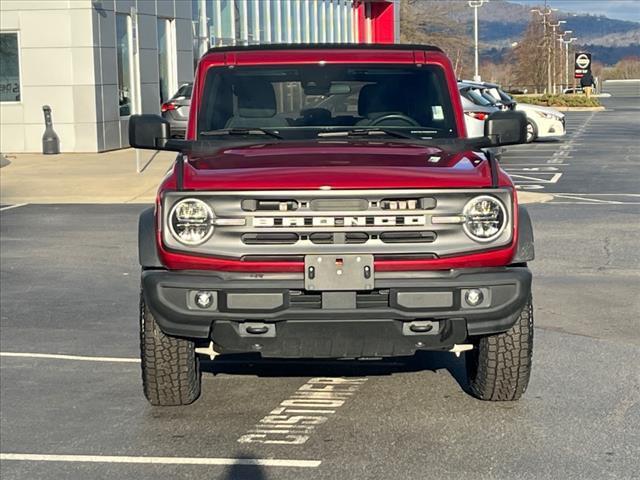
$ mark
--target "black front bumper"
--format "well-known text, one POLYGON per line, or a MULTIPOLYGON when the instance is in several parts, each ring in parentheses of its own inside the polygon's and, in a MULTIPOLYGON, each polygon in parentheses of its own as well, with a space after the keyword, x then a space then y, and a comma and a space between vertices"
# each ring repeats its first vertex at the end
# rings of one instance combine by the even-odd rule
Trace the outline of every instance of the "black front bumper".
POLYGON ((446 349, 463 342, 469 337, 504 332, 513 325, 530 296, 531 286, 531 273, 525 266, 484 270, 470 270, 435 272, 377 273, 373 290, 364 292, 306 292, 302 274, 237 274, 155 270, 143 270, 142 277, 144 299, 163 331, 169 335, 200 339, 211 339, 221 353, 256 352, 269 357, 347 357, 412 355, 417 349, 446 349), (489 300, 478 307, 465 306, 464 293, 467 288, 481 288, 489 300), (215 302, 209 309, 200 309, 194 302, 194 291, 215 291, 215 302))

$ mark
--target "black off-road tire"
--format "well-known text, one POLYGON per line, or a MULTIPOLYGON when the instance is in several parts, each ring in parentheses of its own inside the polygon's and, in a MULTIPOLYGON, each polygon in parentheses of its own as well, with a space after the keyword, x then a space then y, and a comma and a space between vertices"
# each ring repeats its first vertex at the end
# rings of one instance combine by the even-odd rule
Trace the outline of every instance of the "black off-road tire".
POLYGON ((168 336, 161 331, 154 318, 145 303, 142 294, 140 300, 140 340, 142 376, 144 395, 153 406, 175 406, 192 404, 199 396, 201 388, 201 375, 194 342, 184 339, 168 336))
POLYGON ((530 298, 512 328, 504 333, 482 337, 474 343, 474 349, 465 353, 470 393, 481 400, 498 401, 509 401, 518 400, 525 392, 529 382, 532 362, 533 340, 533 308, 530 298))

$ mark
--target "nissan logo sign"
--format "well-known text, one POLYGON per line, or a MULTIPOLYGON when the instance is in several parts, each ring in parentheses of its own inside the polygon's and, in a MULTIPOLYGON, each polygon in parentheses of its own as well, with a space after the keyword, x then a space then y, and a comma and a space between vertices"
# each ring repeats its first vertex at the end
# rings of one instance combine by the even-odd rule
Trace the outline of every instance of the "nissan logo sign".
POLYGON ((576 62, 576 66, 582 69, 586 69, 590 66, 591 61, 588 55, 584 53, 582 53, 577 55, 575 62, 576 62))

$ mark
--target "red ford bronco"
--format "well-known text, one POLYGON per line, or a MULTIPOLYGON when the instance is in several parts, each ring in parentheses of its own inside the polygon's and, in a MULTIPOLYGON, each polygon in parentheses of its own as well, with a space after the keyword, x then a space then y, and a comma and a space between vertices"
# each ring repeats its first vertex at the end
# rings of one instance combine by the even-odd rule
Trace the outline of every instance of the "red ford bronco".
POLYGON ((530 273, 526 263, 534 258, 532 228, 527 211, 518 204, 514 183, 485 149, 526 142, 526 118, 518 111, 495 112, 486 120, 485 137, 468 139, 456 79, 450 62, 439 48, 419 45, 275 45, 211 49, 200 61, 195 80, 186 139, 173 139, 167 121, 156 115, 135 115, 130 118, 129 133, 131 147, 179 152, 174 167, 160 185, 155 207, 140 214, 139 257, 143 272, 140 315, 143 392, 153 405, 188 405, 200 395, 199 354, 254 353, 273 358, 374 358, 412 355, 423 349, 465 353, 470 393, 484 400, 516 400, 524 393, 530 376, 533 328, 530 273))

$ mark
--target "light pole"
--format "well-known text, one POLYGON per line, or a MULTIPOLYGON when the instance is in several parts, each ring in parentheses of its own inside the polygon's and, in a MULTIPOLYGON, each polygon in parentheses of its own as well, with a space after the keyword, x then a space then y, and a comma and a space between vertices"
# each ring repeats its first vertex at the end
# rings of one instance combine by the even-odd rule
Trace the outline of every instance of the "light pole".
POLYGON ((555 23, 549 23, 549 25, 552 29, 552 33, 551 38, 553 47, 552 64, 552 93, 556 95, 556 83, 557 79, 556 72, 556 45, 555 41, 557 33, 556 32, 556 28, 561 27, 559 26, 567 22, 563 20, 559 20, 555 23))
POLYGON ((560 58, 561 66, 563 62, 564 64, 564 75, 561 75, 561 79, 564 78, 564 87, 568 89, 568 56, 566 52, 568 48, 568 44, 564 37, 569 34, 574 32, 571 30, 567 30, 560 33, 558 40, 561 44, 561 60, 560 58), (563 53, 562 49, 563 45, 565 50, 563 53), (564 62, 563 61, 562 56, 564 56, 564 62))
POLYGON ((547 37, 547 26, 549 23, 547 17, 551 15, 553 12, 559 10, 557 9, 546 6, 546 0, 545 1, 545 7, 541 9, 537 8, 532 9, 529 11, 537 13, 542 16, 543 22, 544 33, 543 34, 546 47, 547 51, 547 93, 550 93, 551 89, 551 45, 547 37))
POLYGON ((475 70, 474 81, 479 82, 482 80, 479 74, 479 64, 478 41, 478 8, 482 6, 490 0, 469 0, 468 5, 474 9, 474 29, 475 51, 475 70))
POLYGON ((561 40, 564 44, 565 48, 565 61, 566 75, 565 79, 567 86, 568 89, 569 85, 569 45, 573 42, 577 40, 577 38, 576 37, 572 37, 567 40, 561 40))

